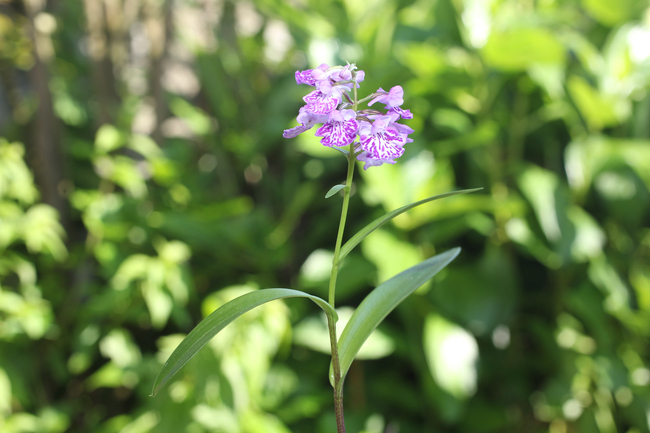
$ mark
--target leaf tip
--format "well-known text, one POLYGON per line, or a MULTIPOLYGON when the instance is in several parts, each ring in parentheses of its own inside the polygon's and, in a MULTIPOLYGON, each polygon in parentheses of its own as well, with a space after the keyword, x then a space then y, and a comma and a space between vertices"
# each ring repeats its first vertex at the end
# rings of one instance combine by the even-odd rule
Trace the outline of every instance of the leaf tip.
POLYGON ((167 382, 167 380, 160 380, 160 374, 159 377, 155 380, 150 397, 155 397, 157 394, 161 389, 167 382))
POLYGON ((449 250, 449 251, 451 254, 451 260, 454 260, 460 253, 462 249, 460 248, 462 247, 455 247, 449 250))

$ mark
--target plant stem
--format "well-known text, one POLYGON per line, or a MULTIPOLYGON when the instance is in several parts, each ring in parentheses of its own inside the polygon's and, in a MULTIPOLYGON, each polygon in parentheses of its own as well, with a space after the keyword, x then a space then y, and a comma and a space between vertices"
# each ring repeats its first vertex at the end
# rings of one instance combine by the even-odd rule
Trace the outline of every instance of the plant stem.
MULTIPOLYGON (((344 190, 344 198, 343 205, 337 238, 330 280, 329 291, 329 300, 330 305, 335 306, 335 295, 336 283, 339 267, 339 262, 340 252, 343 234, 348 211, 351 187, 352 183, 355 164, 354 144, 351 142, 348 157, 348 170, 346 182, 344 190)), ((343 410, 343 382, 341 377, 336 330, 336 323, 334 317, 328 317, 328 324, 332 356, 332 363, 334 378, 334 399, 337 428, 337 433, 345 433, 345 428, 343 410)))
POLYGON ((334 398, 335 412, 337 427, 337 433, 346 433, 344 420, 343 401, 343 392, 342 394, 343 383, 340 370, 340 365, 338 353, 338 347, 336 331, 336 325, 334 317, 328 316, 328 324, 332 354, 332 366, 334 378, 334 398))
MULTIPOLYGON (((348 210, 356 158, 353 141, 349 145, 347 178, 345 183, 343 204, 337 237, 330 279, 328 302, 334 309, 335 305, 335 299, 336 283, 338 274, 340 253, 343 236, 348 210)), ((336 319, 332 316, 328 315, 328 324, 330 339, 332 358, 332 367, 334 378, 334 400, 337 429, 337 433, 346 433, 345 428, 343 408, 343 379, 341 376, 337 337, 336 332, 336 319)), ((356 113, 358 106, 356 74, 352 71, 352 79, 354 100, 353 101, 353 109, 356 113)))
MULTIPOLYGON (((339 259, 344 229, 348 211, 350 195, 356 159, 354 149, 354 141, 349 144, 349 152, 347 156, 348 160, 348 168, 346 181, 344 191, 344 198, 340 221, 335 248, 333 263, 330 278, 328 300, 329 303, 334 309, 335 305, 335 297, 336 283, 339 267, 339 259)), ((358 108, 357 83, 354 70, 352 79, 354 100, 353 101, 353 110, 356 112, 358 108)))
POLYGON ((335 308, 335 296, 336 284, 339 267, 339 259, 344 229, 348 211, 351 187, 353 178, 355 162, 354 146, 351 142, 348 157, 348 168, 347 177, 344 190, 344 197, 338 233, 336 242, 332 269, 330 278, 328 302, 335 308))

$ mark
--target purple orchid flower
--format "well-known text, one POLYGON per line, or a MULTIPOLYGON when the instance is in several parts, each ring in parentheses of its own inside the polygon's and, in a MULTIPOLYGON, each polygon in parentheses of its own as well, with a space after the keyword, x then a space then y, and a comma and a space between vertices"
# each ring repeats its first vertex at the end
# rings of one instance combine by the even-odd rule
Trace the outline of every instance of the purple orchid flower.
POLYGON ((347 146, 356 139, 358 127, 355 110, 345 109, 340 111, 334 110, 330 112, 328 122, 318 129, 315 134, 316 136, 323 137, 320 142, 327 147, 338 147, 347 146))
POLYGON ((327 64, 323 63, 317 68, 312 71, 312 76, 317 82, 322 81, 329 80, 332 74, 336 73, 336 67, 330 68, 327 64))
POLYGON ((413 118, 413 114, 407 109, 403 109, 400 107, 391 107, 388 105, 386 105, 385 108, 388 112, 389 115, 393 113, 397 114, 397 115, 403 119, 411 119, 413 118))
POLYGON ((302 71, 296 71, 295 77, 297 84, 307 84, 315 87, 317 81, 324 79, 327 79, 326 72, 329 68, 328 64, 322 63, 318 68, 314 69, 310 69, 302 71))
POLYGON ((344 67, 346 68, 335 70, 330 77, 330 78, 336 82, 350 80, 352 77, 352 71, 351 71, 349 66, 344 67))
POLYGON ((404 102, 403 98, 404 92, 402 86, 393 86, 389 92, 384 91, 381 87, 376 93, 381 93, 369 102, 367 106, 372 106, 374 103, 378 102, 386 104, 389 108, 397 107, 401 106, 404 102))
POLYGON ((403 145, 406 144, 406 138, 394 127, 391 116, 377 116, 373 123, 364 122, 359 126, 360 146, 372 159, 388 160, 400 157, 404 153, 403 145))
POLYGON ((313 86, 315 85, 315 81, 311 75, 312 71, 311 69, 307 69, 309 70, 300 71, 296 71, 295 74, 296 83, 299 84, 307 84, 313 86))
POLYGON ((357 155, 357 160, 365 163, 363 168, 366 170, 370 167, 379 166, 385 163, 390 164, 395 164, 395 158, 384 159, 376 158, 371 157, 369 153, 365 151, 363 151, 357 155))
MULTIPOLYGON (((356 71, 356 82, 359 83, 363 82, 365 78, 365 73, 363 70, 360 70, 356 71)), ((358 84, 357 87, 360 87, 358 84)))
POLYGON ((307 103, 306 110, 314 114, 327 115, 341 103, 342 99, 342 94, 341 89, 336 86, 330 86, 323 85, 319 86, 326 92, 319 90, 312 91, 302 99, 307 103))
POLYGON ((297 118, 299 125, 284 131, 283 136, 287 138, 293 138, 310 129, 316 124, 323 124, 316 132, 316 136, 321 137, 321 143, 328 147, 347 147, 359 137, 359 141, 355 146, 355 153, 358 160, 365 163, 364 168, 394 163, 404 152, 404 145, 413 141, 408 136, 414 131, 409 126, 397 123, 400 119, 411 119, 414 115, 407 109, 402 109, 404 92, 401 86, 394 86, 388 91, 379 88, 368 104, 369 107, 378 102, 385 104, 385 112, 377 109, 355 110, 349 108, 358 105, 356 97, 352 100, 350 94, 355 82, 357 89, 365 77, 365 72, 357 69, 354 64, 330 67, 326 64, 321 64, 318 68, 296 71, 295 76, 297 84, 307 84, 316 88, 303 98, 306 104, 301 109, 297 118))
POLYGON ((328 115, 318 115, 310 112, 306 110, 306 107, 301 107, 297 119, 300 125, 283 131, 283 138, 294 138, 306 131, 312 128, 316 123, 322 123, 328 119, 328 115))

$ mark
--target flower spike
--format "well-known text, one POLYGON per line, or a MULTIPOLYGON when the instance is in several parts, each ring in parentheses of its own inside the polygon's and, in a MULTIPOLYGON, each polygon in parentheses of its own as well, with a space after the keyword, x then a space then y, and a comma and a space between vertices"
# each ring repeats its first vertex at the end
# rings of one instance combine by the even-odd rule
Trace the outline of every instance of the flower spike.
POLYGON ((321 64, 318 68, 296 71, 295 76, 297 84, 306 84, 316 88, 302 99, 307 103, 300 110, 297 120, 299 125, 284 131, 283 136, 287 138, 293 138, 321 123, 314 135, 321 137, 321 144, 338 150, 359 140, 355 145, 354 154, 359 161, 364 162, 364 169, 385 164, 394 164, 396 159, 403 155, 405 144, 412 142, 408 135, 415 131, 408 126, 396 122, 401 119, 412 119, 413 115, 409 110, 402 108, 404 92, 402 86, 394 86, 388 92, 382 89, 361 100, 357 99, 355 90, 365 78, 365 72, 357 69, 356 65, 349 63, 345 66, 332 66, 321 64), (369 107, 378 102, 384 104, 384 111, 376 109, 357 109, 358 105, 366 101, 369 107))

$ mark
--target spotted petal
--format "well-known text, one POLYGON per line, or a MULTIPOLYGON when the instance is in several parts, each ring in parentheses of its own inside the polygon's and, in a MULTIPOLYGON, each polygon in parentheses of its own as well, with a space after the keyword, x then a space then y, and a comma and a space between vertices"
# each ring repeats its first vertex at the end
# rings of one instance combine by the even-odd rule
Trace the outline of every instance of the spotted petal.
POLYGON ((367 135, 361 135, 360 140, 361 148, 367 152, 372 159, 390 160, 398 157, 402 155, 404 151, 403 147, 406 142, 405 138, 393 127, 387 127, 385 131, 367 135))
POLYGON ((315 85, 315 80, 312 76, 312 71, 313 70, 310 69, 303 71, 296 71, 295 75, 296 83, 299 84, 307 84, 313 86, 315 85))
POLYGON ((356 120, 353 119, 342 122, 333 120, 325 124, 317 130, 315 135, 323 137, 321 141, 322 144, 329 147, 340 147, 349 145, 356 138, 358 127, 356 120))
POLYGON ((390 164, 395 164, 395 159, 384 159, 374 158, 369 155, 367 151, 362 151, 357 157, 358 160, 365 163, 363 168, 366 170, 370 167, 379 166, 385 163, 390 164))
POLYGON ((318 90, 314 90, 302 99, 307 103, 306 110, 315 114, 327 114, 336 108, 341 101, 340 95, 333 92, 329 95, 324 94, 318 90))
POLYGON ((387 104, 385 108, 389 110, 389 114, 392 112, 397 114, 398 115, 403 119, 411 119, 413 118, 413 114, 407 109, 403 109, 400 107, 391 107, 387 104))

